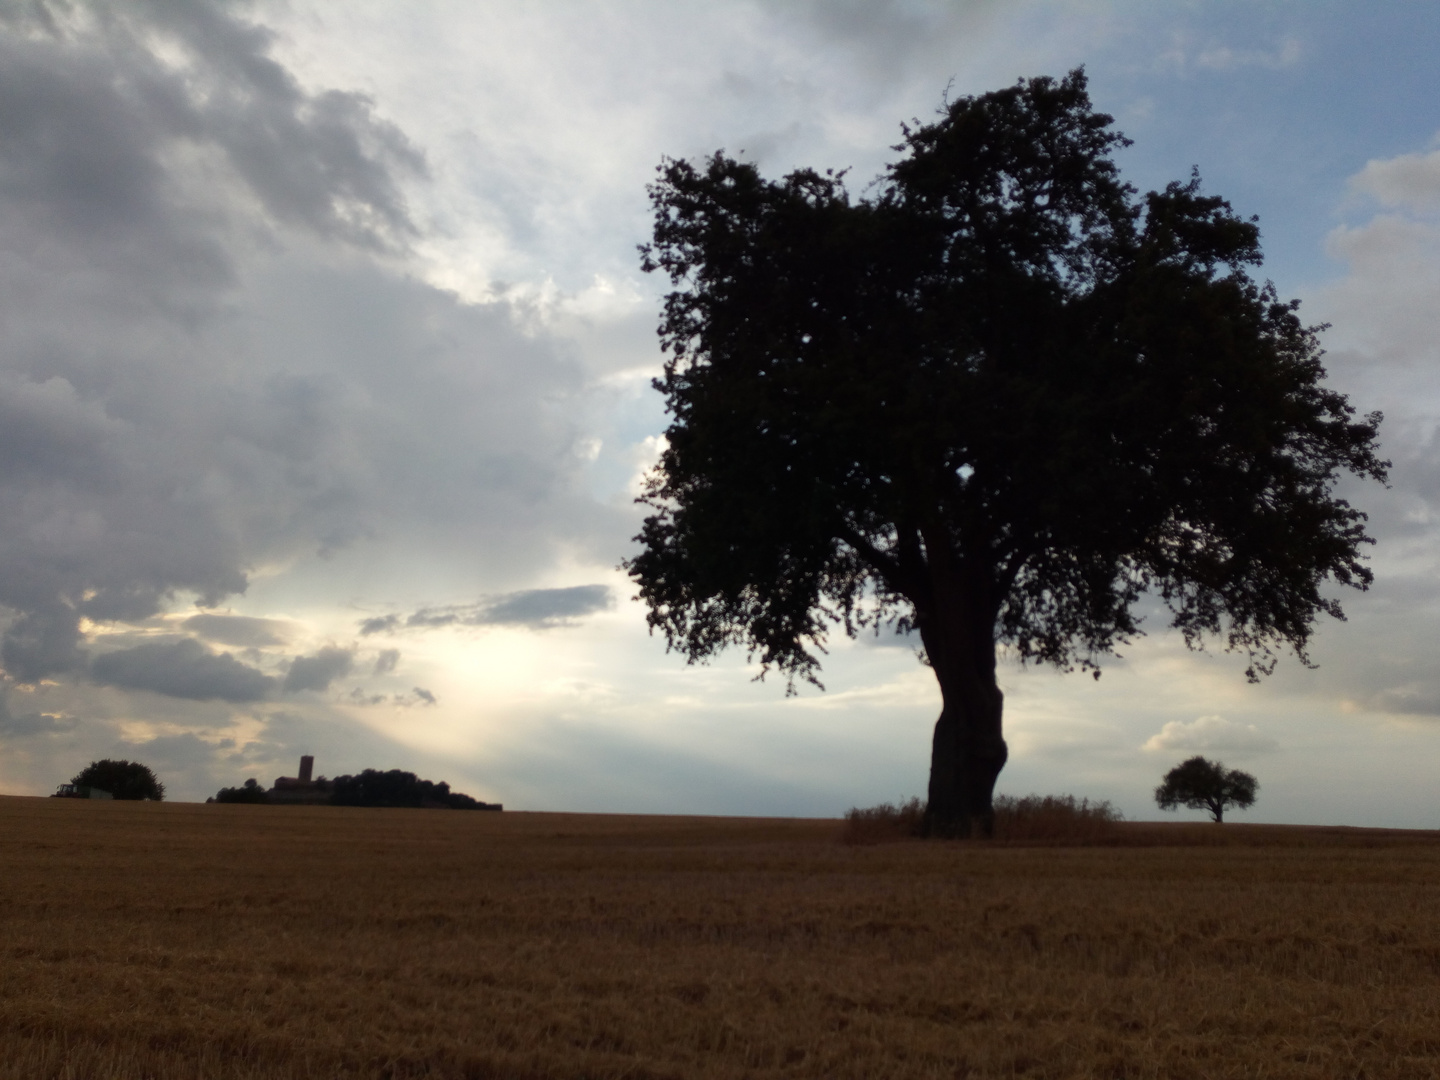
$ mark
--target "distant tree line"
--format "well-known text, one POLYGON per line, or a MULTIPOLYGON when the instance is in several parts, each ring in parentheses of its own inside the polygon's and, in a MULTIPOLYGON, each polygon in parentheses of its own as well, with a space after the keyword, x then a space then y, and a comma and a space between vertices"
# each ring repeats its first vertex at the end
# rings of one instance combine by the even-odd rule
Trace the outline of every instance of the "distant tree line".
POLYGON ((337 777, 333 782, 334 787, 330 800, 331 804, 349 806, 482 809, 488 806, 468 795, 451 791, 447 782, 437 783, 418 778, 414 773, 394 769, 383 772, 367 768, 359 774, 337 777))
MULTIPOLYGON (((463 793, 451 791, 447 782, 434 782, 419 778, 414 773, 395 769, 385 771, 366 769, 357 775, 343 775, 329 782, 332 788, 328 803, 340 806, 433 808, 479 810, 500 808, 498 804, 487 804, 463 793)), ((267 803, 271 801, 267 791, 252 777, 242 786, 221 789, 212 800, 218 803, 267 803)))

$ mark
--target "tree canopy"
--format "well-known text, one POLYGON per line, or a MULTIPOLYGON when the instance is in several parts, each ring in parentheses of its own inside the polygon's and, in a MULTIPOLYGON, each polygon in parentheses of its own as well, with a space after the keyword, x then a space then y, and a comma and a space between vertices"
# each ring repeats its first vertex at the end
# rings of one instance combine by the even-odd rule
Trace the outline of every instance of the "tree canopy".
POLYGON ((87 767, 73 777, 71 783, 77 786, 99 789, 108 792, 117 800, 144 801, 163 801, 166 789, 150 768, 140 763, 127 760, 101 759, 90 763, 87 767))
POLYGON ((1387 465, 1375 455, 1379 413, 1358 419, 1344 395, 1325 386, 1316 329, 1247 272, 1261 261, 1258 227, 1191 178, 1142 197, 1121 179, 1112 155, 1128 142, 1090 103, 1083 70, 949 103, 934 123, 905 126, 900 158, 858 199, 839 173, 798 170, 776 181, 721 151, 701 162, 665 160, 650 191, 656 218, 641 266, 671 278, 659 331, 668 357, 657 385, 673 420, 642 500, 651 507, 627 567, 667 644, 696 662, 737 644, 788 678, 815 681, 828 633, 894 624, 917 632, 945 699, 932 750, 929 824, 945 833, 988 827, 994 781, 1005 760, 996 648, 1026 661, 1096 670, 1103 657, 1141 632, 1135 601, 1152 593, 1193 648, 1213 634, 1248 657, 1250 679, 1269 672, 1285 646, 1304 660, 1317 614, 1342 615, 1326 581, 1364 588, 1372 577, 1360 558, 1365 516, 1334 493, 1343 473, 1384 479, 1387 465))
POLYGON ((1226 769, 1222 763, 1210 761, 1202 756, 1195 756, 1176 766, 1168 772, 1155 792, 1155 798, 1161 810, 1174 810, 1183 805, 1191 809, 1207 809, 1216 823, 1222 823, 1225 810, 1231 808, 1248 809, 1255 801, 1260 786, 1254 776, 1236 769, 1226 769))
POLYGON ((218 803, 263 804, 270 802, 267 790, 254 778, 248 778, 242 786, 221 788, 210 801, 218 803))
POLYGON ((366 769, 356 775, 346 775, 335 778, 330 802, 335 805, 351 806, 477 809, 494 809, 493 805, 483 803, 466 794, 451 791, 447 782, 433 782, 419 778, 413 773, 396 769, 385 771, 366 769))

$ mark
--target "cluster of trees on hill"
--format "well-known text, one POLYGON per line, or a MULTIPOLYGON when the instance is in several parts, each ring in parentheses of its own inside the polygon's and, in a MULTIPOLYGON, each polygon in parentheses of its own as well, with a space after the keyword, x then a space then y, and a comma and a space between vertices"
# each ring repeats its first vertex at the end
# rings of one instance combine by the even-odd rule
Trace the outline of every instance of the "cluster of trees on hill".
MULTIPOLYGON (((469 809, 500 809, 499 804, 487 804, 463 793, 451 791, 447 782, 434 782, 419 778, 414 773, 395 769, 385 771, 366 769, 359 774, 340 776, 331 781, 330 805, 346 806, 469 809)), ((218 803, 266 803, 271 801, 265 788, 251 777, 242 786, 221 789, 213 799, 218 803)))
POLYGON ((113 799, 133 801, 163 801, 165 794, 165 787, 150 768, 140 763, 122 759, 100 759, 92 762, 72 778, 68 785, 63 785, 57 796, 68 797, 87 797, 91 789, 109 794, 113 799))
POLYGON ((269 801, 266 789, 253 778, 248 778, 242 787, 221 788, 212 801, 219 803, 265 803, 269 801))
POLYGON ((346 775, 336 778, 330 801, 333 805, 383 807, 406 807, 472 809, 488 809, 493 807, 465 794, 451 791, 447 782, 437 783, 418 778, 414 773, 394 769, 383 772, 367 768, 355 776, 346 775))

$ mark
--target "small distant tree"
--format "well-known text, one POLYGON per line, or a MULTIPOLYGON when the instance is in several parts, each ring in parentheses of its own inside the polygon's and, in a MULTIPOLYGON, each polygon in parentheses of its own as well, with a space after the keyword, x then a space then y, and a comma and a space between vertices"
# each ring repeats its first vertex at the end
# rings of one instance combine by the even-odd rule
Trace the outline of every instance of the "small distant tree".
POLYGON ((1162 810, 1175 810, 1180 804, 1192 809, 1207 809, 1217 824, 1223 822, 1224 811, 1230 807, 1248 809, 1255 801, 1259 786, 1255 777, 1240 770, 1224 768, 1223 763, 1210 761, 1202 756, 1194 756, 1171 769, 1155 792, 1156 801, 1162 810))
POLYGON ((248 778, 243 786, 230 788, 221 788, 212 801, 219 803, 230 803, 261 804, 269 802, 268 794, 265 788, 259 784, 255 778, 248 778))
POLYGON ((126 760, 101 759, 90 763, 86 768, 72 778, 71 783, 108 792, 117 800, 146 801, 163 801, 166 788, 157 778, 150 768, 140 763, 126 760))

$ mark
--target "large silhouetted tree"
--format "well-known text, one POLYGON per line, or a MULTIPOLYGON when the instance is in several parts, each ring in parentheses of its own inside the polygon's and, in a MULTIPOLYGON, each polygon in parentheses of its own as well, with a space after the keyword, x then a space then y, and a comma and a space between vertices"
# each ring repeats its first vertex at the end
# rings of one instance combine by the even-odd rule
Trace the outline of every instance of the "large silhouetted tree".
POLYGON ((862 199, 851 199, 839 174, 798 171, 775 182, 721 152, 699 164, 667 159, 650 191, 656 222, 642 265, 672 279, 659 332, 668 355, 659 388, 673 419, 643 500, 652 508, 627 567, 657 629, 693 662, 737 643, 789 677, 814 681, 825 637, 837 625, 851 633, 892 620, 917 634, 941 687, 944 707, 934 729, 926 827, 935 834, 989 831, 993 784, 1006 759, 996 648, 1027 661, 1095 670, 1100 658, 1139 632, 1133 606, 1147 592, 1164 603, 1192 647, 1213 633, 1249 657, 1251 679, 1273 668, 1277 649, 1291 646, 1303 662, 1317 613, 1342 614, 1325 581, 1365 588, 1372 578, 1358 557, 1365 517, 1333 492, 1345 472, 1384 480, 1387 466, 1374 453, 1379 414, 1357 419, 1344 396, 1325 387, 1316 332, 1246 270, 1261 261, 1257 228, 1192 179, 1140 197, 1120 177, 1111 155, 1128 142, 1090 104, 1081 70, 950 103, 934 123, 905 128, 900 158, 862 199))

